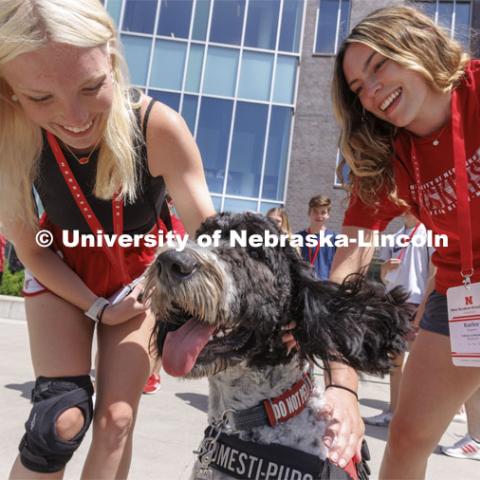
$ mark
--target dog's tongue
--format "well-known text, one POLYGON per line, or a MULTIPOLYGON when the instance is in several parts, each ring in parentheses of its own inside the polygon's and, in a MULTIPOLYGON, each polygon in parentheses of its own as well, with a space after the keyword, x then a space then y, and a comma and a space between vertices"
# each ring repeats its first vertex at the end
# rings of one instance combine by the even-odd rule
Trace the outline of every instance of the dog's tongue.
POLYGON ((207 343, 209 338, 215 330, 215 326, 211 326, 192 318, 177 330, 168 333, 164 342, 162 358, 162 366, 167 373, 172 376, 183 376, 189 373, 195 364, 197 357, 207 343))

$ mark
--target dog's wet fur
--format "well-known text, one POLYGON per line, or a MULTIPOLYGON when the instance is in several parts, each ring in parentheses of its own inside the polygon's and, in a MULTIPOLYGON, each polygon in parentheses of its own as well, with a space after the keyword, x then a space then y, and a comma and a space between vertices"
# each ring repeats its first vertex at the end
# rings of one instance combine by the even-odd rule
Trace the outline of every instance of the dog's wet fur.
MULTIPOLYGON (((231 247, 228 240, 231 231, 246 231, 248 236, 265 232, 280 233, 272 221, 261 215, 252 213, 232 214, 224 212, 206 220, 196 234, 213 234, 220 229, 222 241, 217 247, 201 248, 194 242, 189 242, 185 251, 178 252, 172 248, 162 251, 148 271, 145 291, 157 316, 156 335, 158 350, 168 373, 169 359, 165 357, 164 345, 168 333, 176 330, 190 320, 198 325, 210 325, 212 333, 191 367, 180 371, 185 378, 209 377, 209 423, 218 421, 227 409, 242 410, 256 405, 265 399, 277 396, 297 382, 312 362, 323 366, 333 361, 345 363, 360 372, 379 375, 389 373, 393 358, 406 349, 405 337, 409 330, 409 320, 412 313, 405 301, 408 295, 399 287, 386 295, 383 285, 358 275, 349 277, 342 285, 316 279, 311 268, 290 245, 283 247, 231 247), (293 332, 299 347, 289 353, 282 339, 284 327, 292 322, 297 324, 293 332)), ((322 389, 317 386, 304 412, 275 428, 267 426, 237 433, 244 440, 262 443, 279 443, 325 458, 326 450, 321 440, 326 426, 315 415, 322 404, 322 389)), ((214 479, 231 478, 216 470, 214 479)))

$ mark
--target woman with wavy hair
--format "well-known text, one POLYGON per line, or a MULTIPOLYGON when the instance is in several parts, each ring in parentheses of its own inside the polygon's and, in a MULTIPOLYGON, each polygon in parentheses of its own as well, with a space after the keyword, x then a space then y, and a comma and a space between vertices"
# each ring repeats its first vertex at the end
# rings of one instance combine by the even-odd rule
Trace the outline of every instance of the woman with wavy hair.
POLYGON ((130 88, 114 25, 99 0, 1 0, 0 11, 0 225, 28 270, 24 290, 31 352, 36 381, 32 396, 33 405, 11 474, 12 478, 60 478, 93 419, 93 440, 83 470, 83 478, 127 478, 131 458, 132 432, 141 393, 153 361, 148 349, 154 317, 139 296, 141 285, 115 303, 107 299, 141 275, 153 257, 156 248, 141 242, 69 248, 63 240, 65 232, 94 233, 140 235, 157 232, 157 224, 167 185, 188 232, 192 235, 203 220, 214 212, 206 184, 199 152, 183 119, 169 108, 130 88), (92 339, 97 324, 99 361, 97 365, 95 416, 92 403, 93 388, 90 378, 92 339), (38 192, 46 213, 39 221, 35 213, 32 187, 38 192))
MULTIPOLYGON (((408 208, 432 231, 448 234, 448 247, 438 247, 432 259, 438 268, 434 288, 427 301, 420 332, 409 357, 402 382, 398 407, 390 425, 388 441, 380 473, 382 479, 424 479, 428 458, 459 407, 480 386, 480 367, 454 365, 450 348, 446 291, 466 293, 464 285, 480 282, 480 229, 474 219, 480 216, 480 63, 469 58, 460 45, 424 14, 412 7, 400 6, 380 9, 370 14, 355 27, 343 44, 336 59, 333 83, 334 109, 341 128, 340 149, 350 169, 350 202, 344 218, 344 232, 355 237, 362 228, 370 239, 374 230, 383 230, 394 217, 408 208)), ((330 278, 338 281, 350 273, 364 269, 372 257, 373 248, 338 248, 330 278)), ((350 371, 350 387, 355 385, 355 375, 350 371)))

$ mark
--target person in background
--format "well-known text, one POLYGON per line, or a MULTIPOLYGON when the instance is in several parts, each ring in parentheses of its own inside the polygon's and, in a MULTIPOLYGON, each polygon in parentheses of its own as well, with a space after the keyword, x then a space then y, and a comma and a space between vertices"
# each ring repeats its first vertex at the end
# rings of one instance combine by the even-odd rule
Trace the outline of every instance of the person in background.
POLYGON ((311 198, 308 205, 309 227, 297 233, 305 239, 309 235, 316 237, 317 242, 316 246, 307 246, 305 240, 301 250, 302 257, 311 264, 315 271, 317 278, 324 280, 328 280, 336 248, 334 245, 336 233, 326 227, 326 223, 330 217, 331 201, 329 197, 318 195, 311 198), (330 239, 331 245, 325 240, 324 244, 321 244, 323 238, 330 239))
MULTIPOLYGON (((412 334, 408 339, 410 345, 414 339, 419 327, 420 320, 423 315, 426 300, 433 289, 433 282, 435 274, 435 268, 430 259, 434 249, 427 245, 427 232, 425 226, 417 220, 415 216, 410 213, 406 213, 401 217, 405 225, 391 237, 397 240, 401 235, 407 238, 406 246, 400 246, 396 240, 394 246, 386 246, 381 248, 379 257, 383 262, 380 268, 381 279, 386 286, 387 292, 398 286, 403 287, 409 294, 408 302, 412 305, 413 314, 412 319, 412 334)), ((390 372, 390 404, 389 409, 377 415, 364 418, 365 423, 374 426, 388 426, 397 407, 405 354, 401 354, 393 360, 396 367, 390 372)))
POLYGON ((5 253, 6 239, 0 233, 0 286, 2 283, 3 279, 3 275, 6 262, 5 259, 5 253))
MULTIPOLYGON (((157 357, 150 375, 143 389, 143 394, 153 394, 160 390, 161 380, 160 372, 162 364, 160 357, 157 357)), ((182 237, 186 234, 185 229, 183 224, 175 213, 174 203, 172 197, 166 192, 165 198, 169 211, 172 230, 174 233, 182 237)), ((165 231, 168 229, 165 225, 165 231)))
POLYGON ((285 209, 282 207, 276 207, 268 210, 266 214, 267 217, 273 220, 281 232, 291 235, 292 233, 288 216, 285 209))

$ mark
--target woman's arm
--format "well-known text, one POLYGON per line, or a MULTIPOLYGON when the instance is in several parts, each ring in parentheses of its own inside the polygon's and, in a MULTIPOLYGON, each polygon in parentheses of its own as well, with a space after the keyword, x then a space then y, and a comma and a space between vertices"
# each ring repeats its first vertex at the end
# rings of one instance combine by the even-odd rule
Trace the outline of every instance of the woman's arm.
MULTIPOLYGON (((374 247, 361 247, 356 243, 349 244, 349 247, 338 247, 334 258, 330 274, 330 280, 340 284, 350 273, 366 273, 372 259, 374 251, 374 247)), ((342 234, 354 239, 358 239, 360 230, 363 230, 363 240, 365 244, 373 241, 373 230, 350 226, 345 226, 342 231, 342 234)))
MULTIPOLYGON (((80 278, 52 249, 41 247, 36 243, 35 237, 38 230, 20 223, 2 224, 3 230, 7 238, 14 244, 17 255, 24 266, 50 291, 78 308, 83 312, 87 311, 97 298, 97 297, 80 278)), ((116 306, 107 307, 102 318, 102 323, 113 325, 124 322, 145 311, 146 307, 141 303, 137 301, 135 295, 132 294, 116 306)))
POLYGON ((428 278, 422 298, 422 300, 417 310, 413 323, 414 327, 419 328, 420 322, 422 318, 425 311, 426 304, 430 295, 435 289, 435 279, 437 268, 433 263, 431 256, 429 259, 429 267, 428 278))
MULTIPOLYGON (((325 390, 326 411, 329 421, 324 439, 329 449, 328 455, 331 460, 343 467, 347 464, 354 455, 360 460, 361 443, 364 433, 364 426, 360 413, 358 401, 354 394, 346 390, 338 388, 329 388, 325 390)), ((349 275, 353 273, 366 273, 372 259, 375 247, 359 247, 357 243, 337 248, 330 275, 330 280, 335 282, 340 283, 349 275)), ((341 363, 331 362, 329 366, 330 374, 325 376, 325 385, 337 385, 345 387, 356 392, 358 388, 358 376, 355 370, 341 363)), ((343 227, 342 233, 350 238, 358 239, 359 227, 343 227)), ((365 243, 371 242, 373 237, 373 230, 363 229, 365 243)))
POLYGON ((152 175, 164 177, 168 192, 172 196, 177 210, 188 234, 192 236, 204 220, 215 213, 206 182, 199 150, 183 118, 177 113, 168 107, 160 103, 156 103, 153 107, 148 121, 147 138, 148 166, 152 175))

